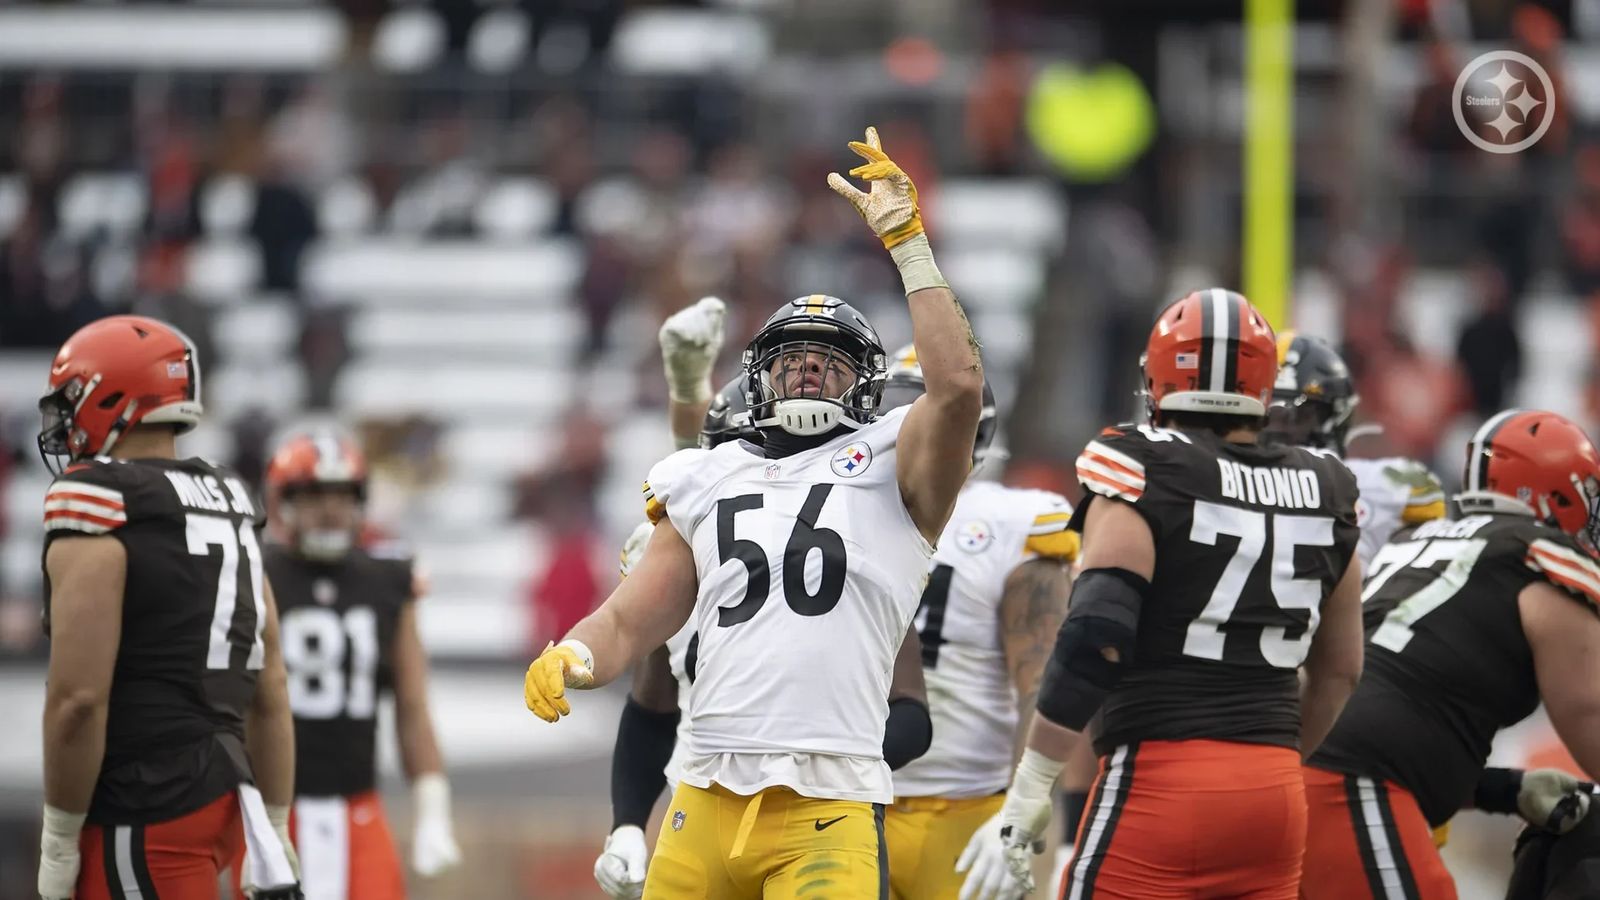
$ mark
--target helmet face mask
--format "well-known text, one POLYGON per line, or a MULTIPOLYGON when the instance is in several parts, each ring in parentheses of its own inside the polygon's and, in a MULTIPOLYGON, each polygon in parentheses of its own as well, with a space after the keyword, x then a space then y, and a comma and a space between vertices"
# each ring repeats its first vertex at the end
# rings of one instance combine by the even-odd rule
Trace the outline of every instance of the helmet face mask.
POLYGON ((755 428, 777 428, 799 437, 825 434, 840 426, 857 428, 876 417, 886 360, 878 335, 864 316, 838 298, 813 295, 791 301, 772 315, 743 353, 746 399, 755 428))
POLYGON ((73 457, 70 442, 76 398, 81 397, 81 384, 74 379, 40 399, 38 405, 42 420, 41 429, 37 437, 38 450, 47 467, 53 474, 61 475, 73 457))
POLYGON ((1600 555, 1600 478, 1592 474, 1582 478, 1575 474, 1571 476, 1577 495, 1585 500, 1587 517, 1580 531, 1574 536, 1590 555, 1600 555))
POLYGON ((342 558, 355 546, 363 521, 363 492, 361 486, 355 482, 339 483, 328 482, 299 486, 283 493, 278 507, 284 532, 294 535, 294 549, 305 558, 318 561, 335 561, 342 558))

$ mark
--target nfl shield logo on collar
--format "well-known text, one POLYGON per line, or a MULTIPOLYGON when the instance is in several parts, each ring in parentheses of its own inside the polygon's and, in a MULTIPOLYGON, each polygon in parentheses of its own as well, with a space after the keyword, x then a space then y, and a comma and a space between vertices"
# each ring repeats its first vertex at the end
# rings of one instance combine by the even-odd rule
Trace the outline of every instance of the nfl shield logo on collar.
POLYGON ((686 819, 686 813, 681 810, 674 812, 672 819, 671 827, 675 831, 681 831, 686 819))

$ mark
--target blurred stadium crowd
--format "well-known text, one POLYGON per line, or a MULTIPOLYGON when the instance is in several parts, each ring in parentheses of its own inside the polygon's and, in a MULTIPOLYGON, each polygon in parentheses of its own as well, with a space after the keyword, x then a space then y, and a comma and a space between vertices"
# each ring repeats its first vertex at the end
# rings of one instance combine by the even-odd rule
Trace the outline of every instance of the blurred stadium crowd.
MULTIPOLYGON (((122 310, 162 317, 187 330, 206 364, 209 424, 186 445, 259 479, 268 440, 284 427, 322 416, 358 429, 374 462, 374 525, 411 540, 435 577, 422 628, 431 652, 448 660, 518 660, 585 614, 613 584, 616 546, 638 517, 637 481, 669 449, 654 328, 666 314, 710 293, 729 302, 729 348, 739 348, 777 301, 819 290, 846 297, 874 317, 889 347, 909 337, 892 265, 823 185, 843 139, 873 121, 921 190, 943 269, 971 312, 1000 401, 1012 481, 1076 494, 1068 461, 1095 427, 1131 415, 1136 374, 1103 362, 1134 355, 1161 303, 1201 284, 1238 282, 1242 82, 1238 4, 1179 0, 903 0, 867 4, 833 0, 572 0, 6 5, 0 12, 0 661, 40 661, 38 507, 48 479, 34 452, 37 400, 52 349, 84 322, 122 310)), ((1598 1, 1349 0, 1299 5, 1295 50, 1295 325, 1339 341, 1359 380, 1358 421, 1379 427, 1353 449, 1429 460, 1447 482, 1458 478, 1464 437, 1487 412, 1523 402, 1600 424, 1600 16, 1598 1), (1557 84, 1556 125, 1530 152, 1503 156, 1477 151, 1458 132, 1448 102, 1462 65, 1487 48, 1518 48, 1543 64, 1557 84)), ((0 864, 15 873, 32 837, 23 828, 0 864)), ((26 797, 26 766, 6 775, 4 798, 26 797)))

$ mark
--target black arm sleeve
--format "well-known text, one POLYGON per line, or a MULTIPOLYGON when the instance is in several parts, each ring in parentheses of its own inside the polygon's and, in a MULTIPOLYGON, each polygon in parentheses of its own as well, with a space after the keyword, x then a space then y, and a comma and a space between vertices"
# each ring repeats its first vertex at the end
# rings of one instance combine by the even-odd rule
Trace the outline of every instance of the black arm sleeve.
POLYGON ((1520 792, 1523 772, 1517 769, 1495 768, 1484 768, 1474 792, 1473 807, 1485 812, 1501 814, 1515 814, 1518 810, 1518 797, 1520 792))
POLYGON ((646 827, 655 802, 666 785, 664 769, 672 756, 680 712, 654 712, 640 705, 629 695, 620 719, 613 759, 611 790, 614 829, 623 825, 634 825, 642 829, 646 827))
POLYGON ((883 743, 883 757, 891 768, 896 770, 925 754, 931 745, 933 733, 931 718, 927 705, 921 701, 910 697, 900 697, 890 701, 883 743))

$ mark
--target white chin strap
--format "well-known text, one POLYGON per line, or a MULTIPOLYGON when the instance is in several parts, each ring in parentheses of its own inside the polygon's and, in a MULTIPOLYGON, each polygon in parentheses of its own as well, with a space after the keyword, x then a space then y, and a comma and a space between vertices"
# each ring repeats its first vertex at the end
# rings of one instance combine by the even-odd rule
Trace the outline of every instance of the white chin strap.
POLYGON ((772 405, 772 415, 768 418, 753 422, 758 428, 775 426, 790 434, 803 437, 824 434, 841 425, 854 429, 860 427, 859 423, 844 415, 844 409, 836 402, 818 399, 797 399, 776 400, 772 405))
POLYGON ((346 530, 316 529, 302 531, 299 538, 299 551, 306 558, 319 561, 333 561, 343 558, 353 547, 353 536, 346 530))

